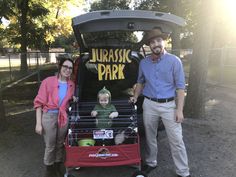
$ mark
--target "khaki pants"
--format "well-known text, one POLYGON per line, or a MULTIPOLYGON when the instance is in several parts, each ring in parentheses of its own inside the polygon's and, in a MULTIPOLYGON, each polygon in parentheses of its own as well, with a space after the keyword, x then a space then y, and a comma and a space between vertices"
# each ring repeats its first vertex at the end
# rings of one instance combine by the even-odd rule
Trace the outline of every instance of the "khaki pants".
POLYGON ((43 113, 42 119, 43 133, 43 134, 45 145, 44 164, 47 165, 52 165, 56 162, 63 162, 64 160, 64 142, 67 131, 68 126, 68 122, 65 127, 58 127, 58 114, 56 113, 43 113))
POLYGON ((175 101, 171 101, 166 103, 158 103, 145 98, 143 105, 143 118, 145 130, 146 138, 146 153, 145 160, 147 165, 152 166, 157 166, 157 155, 158 151, 157 140, 157 131, 158 127, 159 117, 161 117, 166 131, 169 142, 170 147, 172 156, 176 169, 176 173, 181 176, 188 176, 189 174, 188 160, 184 142, 183 141, 182 132, 182 128, 181 123, 177 123, 175 120, 175 101))

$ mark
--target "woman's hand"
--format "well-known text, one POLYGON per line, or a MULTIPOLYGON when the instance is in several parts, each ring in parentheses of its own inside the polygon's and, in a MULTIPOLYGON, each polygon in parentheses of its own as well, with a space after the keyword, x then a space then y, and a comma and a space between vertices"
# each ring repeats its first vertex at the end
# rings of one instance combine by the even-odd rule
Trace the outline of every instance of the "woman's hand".
POLYGON ((74 96, 72 98, 73 102, 78 102, 78 97, 74 96))
POLYGON ((36 123, 35 132, 40 135, 42 135, 43 131, 42 122, 42 108, 40 107, 39 106, 36 110, 36 123))
POLYGON ((35 131, 37 134, 42 135, 43 129, 41 124, 36 124, 35 131))

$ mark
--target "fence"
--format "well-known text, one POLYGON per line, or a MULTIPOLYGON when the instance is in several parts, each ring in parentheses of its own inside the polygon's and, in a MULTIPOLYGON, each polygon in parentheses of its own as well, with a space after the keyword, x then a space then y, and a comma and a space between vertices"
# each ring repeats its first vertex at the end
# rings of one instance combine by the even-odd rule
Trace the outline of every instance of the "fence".
MULTIPOLYGON (((207 82, 213 83, 219 85, 227 85, 235 87, 236 85, 236 48, 222 47, 224 48, 214 48, 210 50, 209 57, 206 56, 206 59, 208 59, 208 67, 207 78, 207 82)), ((193 60, 192 55, 194 51, 191 49, 182 49, 179 51, 169 51, 172 53, 179 53, 182 60, 183 61, 186 75, 188 76, 190 68, 189 65, 190 65, 190 61, 192 58, 193 60)))
MULTIPOLYGON (((20 58, 21 53, 6 53, 5 56, 0 56, 0 85, 5 85, 5 83, 8 83, 23 77, 20 72, 21 59, 20 58)), ((36 52, 28 52, 27 55, 27 63, 29 74, 37 70, 42 67, 47 65, 51 65, 56 63, 56 57, 60 54, 64 54, 60 52, 57 53, 53 52, 48 53, 36 52)))
POLYGON ((209 66, 208 73, 208 77, 209 79, 217 84, 223 85, 221 84, 231 85, 235 85, 236 83, 236 48, 216 48, 211 50, 210 54, 208 68, 209 66))

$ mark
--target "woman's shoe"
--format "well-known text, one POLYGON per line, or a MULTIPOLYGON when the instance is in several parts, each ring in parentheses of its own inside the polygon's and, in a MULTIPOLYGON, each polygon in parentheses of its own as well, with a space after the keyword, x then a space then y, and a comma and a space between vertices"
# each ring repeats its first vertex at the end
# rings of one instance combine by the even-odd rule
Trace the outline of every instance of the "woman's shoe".
POLYGON ((46 167, 44 177, 57 177, 55 171, 54 165, 46 165, 46 167))
POLYGON ((55 162, 54 164, 56 175, 56 177, 64 177, 65 171, 65 167, 63 162, 55 162))

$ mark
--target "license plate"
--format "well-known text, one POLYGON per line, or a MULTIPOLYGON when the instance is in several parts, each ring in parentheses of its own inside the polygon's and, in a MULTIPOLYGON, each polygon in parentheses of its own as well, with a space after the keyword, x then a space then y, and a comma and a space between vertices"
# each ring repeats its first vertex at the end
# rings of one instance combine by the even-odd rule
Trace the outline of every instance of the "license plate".
POLYGON ((93 133, 93 139, 113 139, 113 130, 107 130, 103 129, 101 130, 94 130, 93 133))

